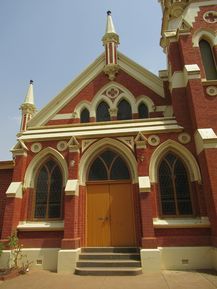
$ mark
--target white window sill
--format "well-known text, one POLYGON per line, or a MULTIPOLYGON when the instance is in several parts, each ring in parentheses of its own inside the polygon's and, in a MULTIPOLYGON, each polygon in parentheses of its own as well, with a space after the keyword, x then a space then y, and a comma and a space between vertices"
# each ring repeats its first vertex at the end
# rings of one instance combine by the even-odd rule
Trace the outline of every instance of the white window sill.
POLYGON ((165 218, 166 219, 153 218, 153 222, 154 228, 208 228, 210 227, 210 223, 208 217, 203 217, 199 218, 179 218, 175 219, 175 218, 167 219, 165 218))
POLYGON ((62 221, 40 222, 42 221, 37 222, 35 221, 26 221, 22 222, 19 222, 17 229, 20 231, 60 231, 64 230, 64 222, 62 221))

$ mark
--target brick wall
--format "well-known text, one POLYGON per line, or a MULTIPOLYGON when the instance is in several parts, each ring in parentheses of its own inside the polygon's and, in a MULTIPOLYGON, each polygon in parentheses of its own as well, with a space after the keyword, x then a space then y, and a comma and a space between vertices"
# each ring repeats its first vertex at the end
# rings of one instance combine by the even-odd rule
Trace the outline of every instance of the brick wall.
POLYGON ((6 202, 6 196, 5 194, 11 182, 13 173, 13 169, 0 169, 0 235, 1 237, 3 221, 4 213, 6 202))

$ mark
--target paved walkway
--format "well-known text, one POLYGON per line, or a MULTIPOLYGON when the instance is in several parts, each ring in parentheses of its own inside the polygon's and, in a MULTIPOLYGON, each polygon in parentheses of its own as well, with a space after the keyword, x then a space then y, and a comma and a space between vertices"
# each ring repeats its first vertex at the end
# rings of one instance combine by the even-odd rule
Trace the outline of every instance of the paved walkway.
POLYGON ((0 281, 0 289, 129 289, 194 289, 213 289, 217 288, 217 273, 193 272, 169 271, 164 271, 161 273, 149 273, 141 275, 129 277, 96 277, 86 276, 84 277, 71 274, 59 274, 46 271, 41 271, 31 270, 29 273, 7 281, 0 281))

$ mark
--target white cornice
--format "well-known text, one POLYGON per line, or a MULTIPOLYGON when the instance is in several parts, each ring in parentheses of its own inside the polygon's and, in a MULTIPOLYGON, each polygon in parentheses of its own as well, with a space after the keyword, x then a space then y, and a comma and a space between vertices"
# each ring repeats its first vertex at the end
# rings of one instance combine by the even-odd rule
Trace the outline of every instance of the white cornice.
POLYGON ((18 140, 34 141, 37 139, 43 140, 54 139, 67 138, 71 138, 72 136, 80 138, 87 137, 89 138, 98 136, 100 137, 122 135, 132 135, 136 134, 141 131, 148 134, 153 132, 158 133, 156 132, 162 133, 170 131, 176 132, 184 129, 177 124, 176 120, 172 116, 167 118, 158 118, 146 120, 138 120, 140 121, 133 120, 124 122, 120 121, 109 122, 93 123, 86 125, 75 125, 59 127, 47 127, 35 129, 31 129, 21 134, 18 140))
MULTIPOLYGON (((54 119, 55 115, 64 107, 66 106, 68 102, 72 99, 100 73, 102 72, 105 65, 104 58, 104 52, 74 80, 62 91, 53 99, 28 122, 28 127, 39 126, 46 124, 49 120, 54 119)), ((128 58, 119 52, 118 51, 119 64, 120 68, 127 73, 144 85, 151 89, 157 94, 162 97, 164 97, 163 81, 158 77, 128 58)))

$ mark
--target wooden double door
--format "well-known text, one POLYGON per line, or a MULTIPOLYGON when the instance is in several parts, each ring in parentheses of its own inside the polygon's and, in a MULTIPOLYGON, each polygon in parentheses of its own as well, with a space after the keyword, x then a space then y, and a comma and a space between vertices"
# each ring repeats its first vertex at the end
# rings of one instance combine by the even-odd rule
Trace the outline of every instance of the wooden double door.
POLYGON ((89 183, 87 186, 87 246, 97 246, 101 247, 110 246, 136 246, 135 229, 134 207, 133 203, 132 184, 128 181, 122 182, 89 183))

